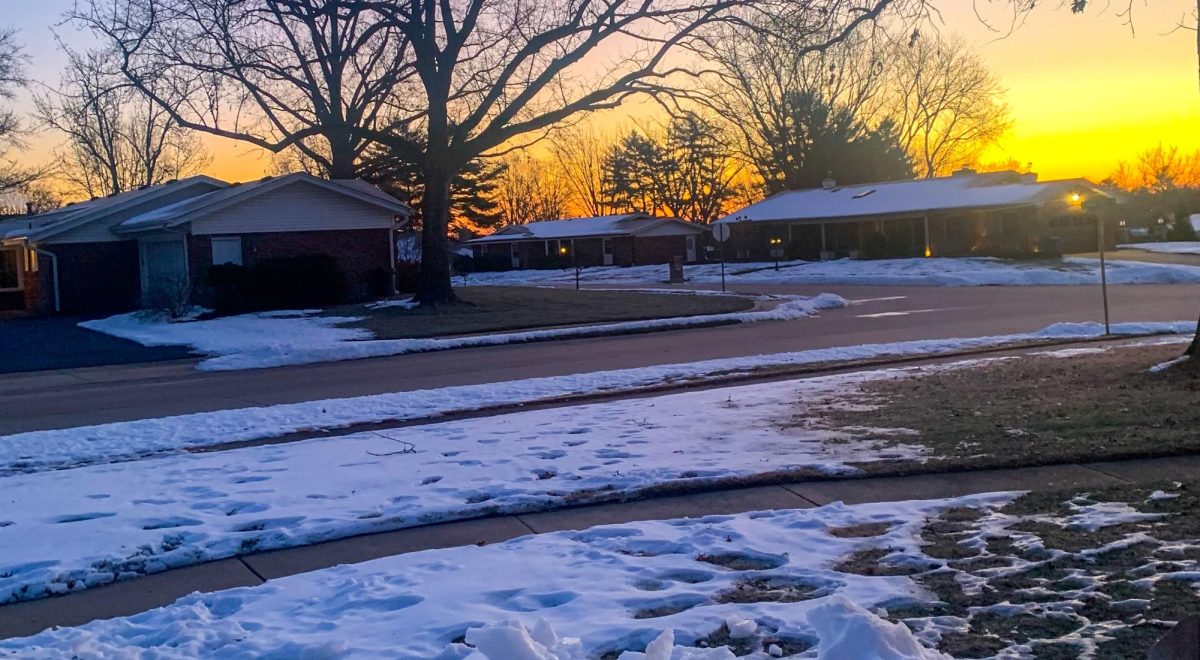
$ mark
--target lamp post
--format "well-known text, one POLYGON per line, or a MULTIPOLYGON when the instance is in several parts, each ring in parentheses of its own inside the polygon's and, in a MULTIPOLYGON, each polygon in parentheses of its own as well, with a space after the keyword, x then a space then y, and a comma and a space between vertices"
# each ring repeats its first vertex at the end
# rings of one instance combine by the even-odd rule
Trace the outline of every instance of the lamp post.
MULTIPOLYGON (((1100 268, 1102 295, 1104 318, 1105 336, 1111 335, 1111 328, 1109 302, 1108 298, 1106 268, 1106 248, 1105 231, 1103 214, 1096 212, 1098 249, 1100 262, 1100 268)), ((1082 209, 1095 208, 1095 204, 1086 199, 1078 192, 1072 192, 1069 196, 1069 204, 1082 209)))
MULTIPOLYGON (((566 256, 570 254, 572 261, 572 265, 575 272, 575 286, 576 290, 580 290, 580 285, 581 269, 579 265, 576 252, 572 249, 568 250, 567 246, 560 245, 559 250, 560 256, 566 256)), ((573 240, 571 246, 573 247, 573 240)))
POLYGON ((780 271, 779 262, 782 255, 782 238, 776 237, 769 238, 770 253, 775 262, 775 270, 780 271))

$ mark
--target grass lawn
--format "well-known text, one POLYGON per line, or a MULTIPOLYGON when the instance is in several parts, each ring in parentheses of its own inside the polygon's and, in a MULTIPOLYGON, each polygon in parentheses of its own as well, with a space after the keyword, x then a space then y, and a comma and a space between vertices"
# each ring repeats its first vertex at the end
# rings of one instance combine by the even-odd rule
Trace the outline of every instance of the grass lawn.
POLYGON ((1148 373, 1148 367, 1179 355, 1185 347, 1181 344, 1114 348, 1106 352, 1068 357, 1026 357, 988 361, 978 366, 934 371, 914 377, 867 382, 859 388, 864 407, 822 409, 814 413, 821 423, 835 428, 862 427, 858 435, 883 442, 917 443, 930 449, 927 462, 876 462, 858 466, 870 473, 912 472, 953 469, 960 467, 986 468, 1167 455, 1200 452, 1200 369, 1185 364, 1161 373, 1148 373), (916 433, 896 433, 895 429, 907 429, 916 433))
POLYGON ((924 523, 922 557, 898 563, 879 562, 891 553, 888 549, 862 550, 838 569, 867 575, 902 572, 936 596, 938 603, 901 604, 887 608, 887 617, 919 631, 932 627, 940 630, 939 649, 957 658, 982 658, 1025 647, 1033 658, 1076 658, 1091 650, 1098 659, 1139 658, 1178 621, 1200 611, 1196 568, 1200 560, 1200 493, 1195 482, 1112 487, 1087 493, 1067 492, 1028 494, 999 509, 953 508, 924 523))
POLYGON ((455 291, 466 304, 443 306, 432 310, 391 307, 372 309, 364 305, 342 306, 327 310, 325 314, 341 316, 365 316, 365 320, 352 325, 364 327, 381 339, 432 337, 595 323, 628 321, 725 313, 750 310, 754 303, 749 299, 731 296, 660 294, 628 292, 522 287, 485 287, 460 287, 455 291))

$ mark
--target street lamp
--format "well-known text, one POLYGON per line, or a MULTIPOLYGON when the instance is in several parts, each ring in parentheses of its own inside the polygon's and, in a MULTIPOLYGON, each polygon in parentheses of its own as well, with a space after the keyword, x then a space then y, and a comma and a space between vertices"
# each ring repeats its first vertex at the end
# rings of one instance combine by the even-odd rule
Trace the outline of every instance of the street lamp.
POLYGON ((775 261, 775 270, 779 272, 779 261, 783 253, 782 245, 783 241, 782 238, 776 237, 769 238, 769 248, 771 257, 773 257, 775 261))
MULTIPOLYGON (((1102 214, 1096 212, 1098 248, 1099 253, 1105 332, 1106 337, 1111 334, 1111 323, 1107 287, 1106 264, 1106 257, 1105 253, 1106 247, 1104 220, 1102 214)), ((1069 202, 1073 205, 1085 208, 1085 198, 1078 192, 1072 192, 1069 196, 1069 202)))
POLYGON ((581 265, 578 263, 577 254, 573 249, 569 250, 567 246, 560 244, 559 251, 560 256, 564 257, 570 254, 572 261, 572 265, 575 272, 575 278, 576 290, 580 290, 581 265))

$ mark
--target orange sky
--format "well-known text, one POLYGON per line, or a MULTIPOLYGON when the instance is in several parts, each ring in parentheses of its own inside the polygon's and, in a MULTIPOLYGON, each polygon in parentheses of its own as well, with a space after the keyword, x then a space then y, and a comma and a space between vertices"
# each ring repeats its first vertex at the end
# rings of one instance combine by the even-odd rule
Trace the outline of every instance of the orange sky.
MULTIPOLYGON (((987 30, 976 18, 969 0, 934 0, 942 8, 943 30, 961 33, 977 46, 981 55, 1006 86, 1015 128, 989 160, 1029 161, 1043 178, 1087 176, 1098 180, 1112 172, 1118 159, 1130 159, 1137 151, 1161 142, 1192 150, 1200 147, 1200 85, 1196 78, 1195 32, 1180 30, 1167 34, 1182 18, 1190 21, 1194 3, 1177 0, 1154 0, 1151 7, 1135 1, 1134 35, 1115 10, 1124 0, 1113 0, 1107 11, 1092 11, 1079 17, 1051 2, 1035 11, 1015 33, 1005 38, 987 30)), ((58 14, 44 10, 20 10, 8 19, 16 24, 34 56, 34 78, 56 80, 60 58, 53 53, 47 30, 58 14)), ((208 141, 214 157, 209 173, 233 181, 260 177, 270 161, 252 148, 214 138, 208 141)), ((35 140, 33 157, 46 150, 46 140, 35 140)), ((70 0, 43 0, 46 5, 65 4, 70 0)), ((989 0, 975 0, 986 9, 989 0)))

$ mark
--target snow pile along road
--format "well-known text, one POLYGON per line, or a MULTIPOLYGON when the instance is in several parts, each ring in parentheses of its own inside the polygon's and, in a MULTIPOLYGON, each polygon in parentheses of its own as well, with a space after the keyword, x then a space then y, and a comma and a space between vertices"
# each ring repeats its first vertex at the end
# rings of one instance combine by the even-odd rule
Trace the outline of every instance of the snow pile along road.
POLYGON ((523 512, 623 497, 654 486, 702 483, 778 471, 805 470, 814 473, 856 472, 846 463, 921 458, 921 446, 861 441, 852 434, 793 420, 799 411, 864 404, 853 400, 858 382, 905 376, 913 370, 856 373, 525 412, 298 442, 167 457, 0 478, 0 603, 77 590, 137 575, 257 551, 306 545, 331 539, 497 513, 523 512))
POLYGON ((222 657, 376 657, 453 660, 486 656, 463 641, 481 644, 509 659, 618 655, 628 658, 728 658, 729 644, 750 660, 815 652, 821 657, 881 658, 942 657, 929 651, 937 631, 912 636, 904 627, 880 620, 869 610, 927 601, 931 597, 905 575, 859 575, 840 563, 857 552, 876 548, 889 568, 923 570, 942 563, 920 553, 924 520, 950 507, 995 507, 1010 500, 1011 493, 963 498, 776 511, 660 522, 643 522, 527 537, 501 544, 433 550, 311 572, 271 581, 263 586, 188 596, 169 606, 126 618, 100 621, 0 643, 0 650, 26 658, 123 656, 222 657), (871 524, 874 536, 856 536, 833 532, 871 524), (563 651, 566 655, 522 656, 538 646, 563 651))
POLYGON ((1200 255, 1200 242, 1194 241, 1181 241, 1177 242, 1159 242, 1145 243, 1125 244, 1116 246, 1120 249, 1138 250, 1164 254, 1183 254, 1200 255))
POLYGON ((409 354, 472 347, 492 346, 569 338, 578 338, 729 323, 793 320, 811 317, 821 310, 844 307, 849 303, 835 294, 822 294, 815 297, 790 296, 778 306, 768 310, 682 317, 448 338, 378 340, 362 328, 345 328, 338 325, 362 320, 354 317, 315 317, 311 311, 274 312, 217 318, 209 320, 173 323, 153 315, 137 312, 81 323, 82 327, 152 346, 185 345, 211 357, 199 364, 198 369, 209 371, 252 369, 409 354))
MULTIPOLYGON (((1060 323, 1033 333, 959 339, 926 340, 841 347, 532 379, 245 408, 0 436, 0 474, 43 470, 141 457, 193 448, 264 439, 306 431, 339 429, 354 425, 429 418, 499 406, 528 404, 587 394, 629 392, 685 382, 695 383, 768 369, 890 357, 929 355, 1051 339, 1084 339, 1103 336, 1103 326, 1093 323, 1060 323)), ((1113 334, 1128 336, 1159 334, 1195 334, 1195 320, 1170 323, 1133 323, 1112 325, 1113 334)))
MULTIPOLYGON (((1100 281, 1099 260, 1084 258, 1066 258, 1059 260, 1007 260, 991 258, 914 258, 883 260, 840 260, 820 262, 791 261, 782 263, 777 271, 772 263, 739 263, 726 265, 726 281, 731 284, 924 286, 1019 286, 1042 285, 1094 285, 1100 281)), ((1200 282, 1200 266, 1115 260, 1106 262, 1109 284, 1168 284, 1200 282)), ((666 266, 635 266, 631 267, 598 267, 585 269, 581 279, 588 284, 624 285, 667 281, 666 266)), ((465 282, 470 285, 573 285, 575 275, 572 271, 514 271, 472 274, 465 282)), ((685 266, 685 275, 691 283, 714 284, 721 281, 720 264, 699 264, 685 266)))

